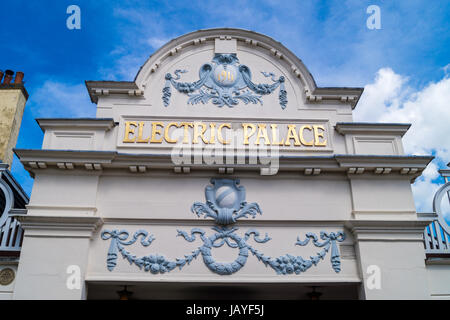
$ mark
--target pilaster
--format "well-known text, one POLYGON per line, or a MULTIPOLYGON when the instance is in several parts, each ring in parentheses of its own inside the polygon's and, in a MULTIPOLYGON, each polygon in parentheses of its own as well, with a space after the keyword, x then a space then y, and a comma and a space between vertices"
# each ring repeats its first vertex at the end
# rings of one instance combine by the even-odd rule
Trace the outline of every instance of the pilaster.
POLYGON ((431 221, 424 219, 412 221, 379 221, 375 220, 353 221, 347 222, 346 226, 353 234, 355 241, 355 251, 357 256, 362 282, 360 294, 360 299, 429 299, 427 276, 423 238, 423 230, 431 221))
POLYGON ((103 222, 100 217, 84 216, 48 216, 24 215, 18 217, 25 232, 14 294, 14 299, 85 299, 87 294, 84 280, 88 263, 89 242, 94 232, 103 222))

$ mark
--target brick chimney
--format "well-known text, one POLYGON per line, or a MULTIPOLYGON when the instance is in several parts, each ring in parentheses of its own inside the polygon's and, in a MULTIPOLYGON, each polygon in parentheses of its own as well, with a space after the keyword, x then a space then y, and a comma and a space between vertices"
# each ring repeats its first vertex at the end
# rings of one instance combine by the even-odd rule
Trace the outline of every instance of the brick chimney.
POLYGON ((14 78, 14 71, 10 70, 0 71, 0 160, 5 163, 12 165, 13 155, 12 150, 16 145, 25 105, 28 98, 28 94, 23 83, 24 72, 16 72, 14 78))

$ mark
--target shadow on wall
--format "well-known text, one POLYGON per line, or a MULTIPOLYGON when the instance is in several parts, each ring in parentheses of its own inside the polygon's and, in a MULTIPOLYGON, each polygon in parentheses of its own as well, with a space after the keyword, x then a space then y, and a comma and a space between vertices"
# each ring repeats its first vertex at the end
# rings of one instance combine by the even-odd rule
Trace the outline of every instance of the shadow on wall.
MULTIPOLYGON (((358 284, 303 284, 289 283, 252 284, 232 283, 228 284, 218 283, 209 283, 205 284, 193 283, 158 283, 151 284, 128 284, 126 288, 128 292, 129 299, 142 300, 146 299, 159 300, 197 299, 202 300, 256 300, 260 299, 273 300, 309 300, 312 292, 319 293, 321 300, 346 299, 358 299, 358 284)), ((124 290, 124 285, 108 284, 93 284, 88 284, 88 300, 104 299, 119 300, 119 292, 124 290)))

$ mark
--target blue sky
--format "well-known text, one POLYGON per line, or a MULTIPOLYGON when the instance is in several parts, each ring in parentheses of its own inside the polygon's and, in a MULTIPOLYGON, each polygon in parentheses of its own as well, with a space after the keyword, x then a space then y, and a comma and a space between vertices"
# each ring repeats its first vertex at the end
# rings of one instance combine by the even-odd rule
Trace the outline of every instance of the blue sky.
MULTIPOLYGON (((365 96, 357 107, 355 119, 366 121, 376 120, 381 121, 408 120, 418 127, 406 136, 405 147, 408 153, 431 153, 437 156, 431 167, 413 187, 418 211, 430 211, 432 193, 442 181, 436 171, 450 161, 450 133, 446 127, 450 117, 443 100, 450 91, 448 75, 450 71, 450 2, 407 0, 400 1, 360 0, 321 1, 317 0, 289 1, 261 0, 253 1, 63 1, 27 1, 17 0, 1 2, 0 37, 0 68, 25 72, 26 87, 30 95, 26 108, 17 148, 41 148, 43 134, 34 119, 38 117, 94 117, 96 105, 90 103, 84 84, 84 80, 133 80, 139 68, 154 51, 168 40, 194 30, 221 27, 243 28, 266 34, 281 42, 301 59, 309 69, 319 86, 349 86, 366 87, 365 96), (67 7, 74 4, 81 8, 81 30, 70 30, 66 28, 67 7), (381 30, 369 30, 366 26, 367 15, 366 10, 369 5, 379 5, 381 12, 381 30), (422 145, 416 143, 422 139, 419 127, 430 127, 422 145)), ((31 193, 32 181, 16 158, 12 170, 27 192, 31 193)))

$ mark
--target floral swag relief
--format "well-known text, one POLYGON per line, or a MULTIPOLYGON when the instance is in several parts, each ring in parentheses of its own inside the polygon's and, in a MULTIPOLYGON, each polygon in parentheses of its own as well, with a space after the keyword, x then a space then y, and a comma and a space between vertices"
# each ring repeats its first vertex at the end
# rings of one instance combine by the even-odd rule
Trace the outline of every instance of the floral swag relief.
POLYGON ((207 103, 211 100, 213 104, 223 107, 225 105, 232 107, 236 105, 241 101, 246 104, 250 103, 257 104, 258 102, 262 105, 262 95, 267 95, 273 93, 279 86, 279 102, 282 109, 285 109, 287 104, 287 94, 284 84, 285 80, 284 76, 280 76, 277 80, 274 73, 262 72, 265 77, 270 77, 272 84, 256 84, 252 82, 250 69, 245 65, 240 65, 236 54, 216 54, 211 63, 203 64, 199 71, 199 80, 191 83, 185 82, 177 82, 181 77, 180 73, 185 73, 188 71, 179 69, 174 71, 175 76, 168 72, 165 77, 166 83, 163 89, 163 94, 162 98, 163 102, 166 107, 170 104, 171 90, 172 85, 178 92, 187 94, 189 98, 187 102, 189 104, 207 103))
POLYGON ((198 234, 202 243, 198 248, 181 258, 170 260, 159 254, 151 254, 141 257, 137 257, 124 248, 133 244, 139 239, 142 246, 147 247, 156 239, 145 230, 138 230, 129 241, 129 232, 125 230, 104 230, 101 235, 103 240, 111 240, 107 258, 107 269, 112 272, 116 265, 119 253, 131 264, 135 264, 140 268, 155 274, 170 272, 177 267, 181 270, 185 266, 201 255, 205 264, 211 271, 220 275, 229 275, 238 271, 245 265, 250 253, 267 266, 273 269, 278 274, 284 275, 304 272, 324 258, 331 248, 331 266, 335 272, 340 272, 341 268, 340 256, 337 242, 342 242, 345 238, 345 234, 341 231, 334 233, 320 232, 320 241, 314 233, 307 233, 303 241, 298 236, 295 245, 306 246, 311 240, 315 247, 322 248, 319 252, 307 259, 289 254, 282 255, 278 257, 269 257, 251 246, 248 242, 250 238, 259 243, 266 243, 272 239, 266 233, 263 239, 257 229, 250 229, 242 236, 237 234, 238 227, 229 227, 240 218, 250 216, 255 218, 257 214, 262 214, 260 207, 257 203, 246 203, 245 198, 245 188, 239 185, 239 179, 213 179, 211 181, 212 186, 207 186, 205 190, 206 203, 195 202, 190 210, 199 216, 210 217, 214 219, 217 225, 211 229, 216 232, 208 236, 206 232, 199 228, 194 228, 189 232, 177 230, 177 235, 182 237, 189 242, 195 242, 198 234), (211 252, 214 248, 221 248, 225 244, 231 248, 238 248, 238 256, 233 262, 218 262, 213 259, 211 252))

